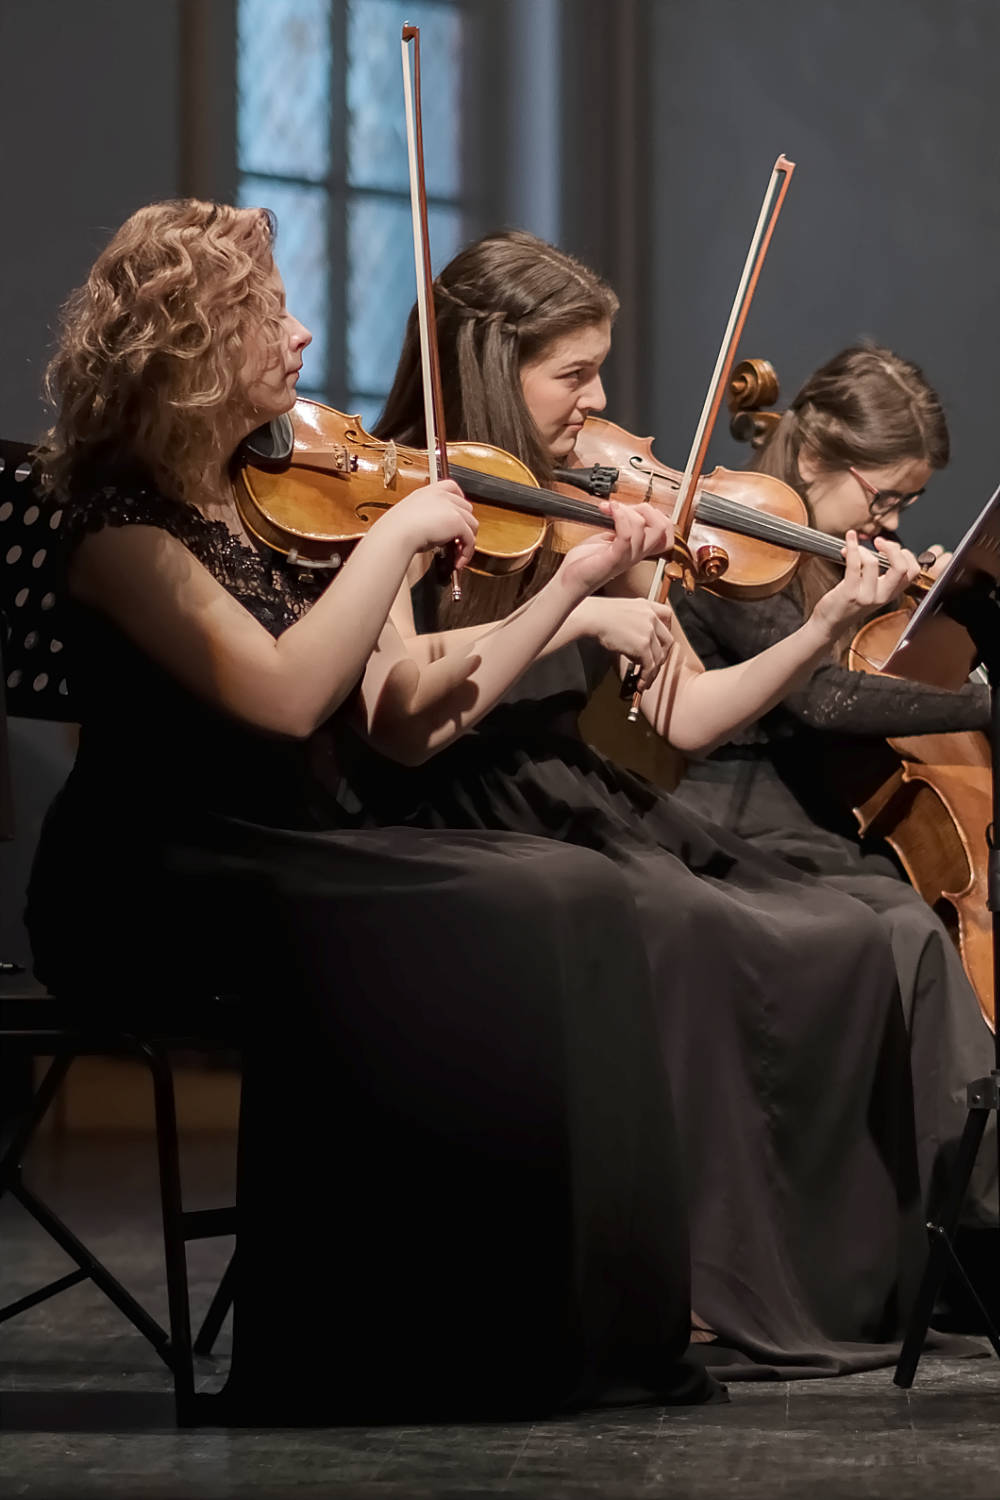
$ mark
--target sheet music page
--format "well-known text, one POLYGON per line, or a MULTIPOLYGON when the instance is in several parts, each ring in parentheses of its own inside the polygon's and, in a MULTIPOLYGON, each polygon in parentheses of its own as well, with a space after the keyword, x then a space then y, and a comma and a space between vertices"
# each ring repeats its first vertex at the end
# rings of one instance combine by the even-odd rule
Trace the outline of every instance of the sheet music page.
POLYGON ((1000 486, 955 549, 952 558, 914 612, 901 639, 881 670, 891 675, 911 678, 946 688, 957 688, 968 676, 980 654, 968 630, 959 620, 976 593, 989 596, 1000 581, 1000 486))

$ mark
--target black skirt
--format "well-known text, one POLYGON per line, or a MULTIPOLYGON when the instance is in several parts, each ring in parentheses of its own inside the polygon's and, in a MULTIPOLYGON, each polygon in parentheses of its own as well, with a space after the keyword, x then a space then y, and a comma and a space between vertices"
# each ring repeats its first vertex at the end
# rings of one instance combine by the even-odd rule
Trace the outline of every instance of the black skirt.
POLYGON ((181 820, 156 835, 137 819, 113 835, 98 807, 70 792, 49 819, 33 878, 29 913, 38 970, 53 987, 79 973, 80 950, 106 956, 102 980, 122 993, 168 1005, 177 985, 235 989, 247 1011, 248 1035, 241 1123, 233 1367, 218 1419, 277 1424, 535 1416, 610 1400, 702 1401, 721 1398, 712 1379, 685 1359, 690 1326, 688 1237, 681 1174, 655 1025, 648 965, 631 895, 618 869, 600 854, 515 835, 407 830, 316 832, 284 830, 228 819, 181 820))
POLYGON ((747 1356, 746 1374, 817 1375, 889 1363, 925 1254, 906 1031, 889 936, 867 904, 828 887, 707 822, 649 784, 603 759, 581 741, 574 722, 591 686, 582 655, 572 648, 537 665, 521 685, 519 697, 495 710, 478 730, 418 770, 395 769, 360 748, 347 774, 369 818, 440 828, 506 829, 595 851, 615 862, 630 893, 651 972, 662 1056, 670 1079, 689 1201, 694 1311, 720 1338, 747 1356))

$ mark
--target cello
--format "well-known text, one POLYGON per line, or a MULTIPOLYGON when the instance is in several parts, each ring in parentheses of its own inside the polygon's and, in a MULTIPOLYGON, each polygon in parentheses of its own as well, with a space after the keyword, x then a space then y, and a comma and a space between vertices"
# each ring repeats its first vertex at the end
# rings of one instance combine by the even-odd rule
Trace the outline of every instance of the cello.
MULTIPOLYGON (((987 736, 981 731, 957 732, 890 737, 884 742, 888 755, 873 755, 852 786, 852 809, 861 837, 880 837, 892 848, 914 888, 940 916, 957 948, 987 1024, 994 1029, 992 928, 987 903, 987 830, 992 818, 991 754, 987 736)), ((781 416, 772 409, 779 397, 777 376, 767 360, 746 360, 735 369, 727 394, 732 435, 761 451, 781 416)), ((900 607, 867 621, 855 634, 844 662, 852 670, 878 673, 890 657, 912 614, 915 602, 908 600, 900 607)), ((963 667, 956 664, 947 686, 956 690, 964 684, 963 667)))

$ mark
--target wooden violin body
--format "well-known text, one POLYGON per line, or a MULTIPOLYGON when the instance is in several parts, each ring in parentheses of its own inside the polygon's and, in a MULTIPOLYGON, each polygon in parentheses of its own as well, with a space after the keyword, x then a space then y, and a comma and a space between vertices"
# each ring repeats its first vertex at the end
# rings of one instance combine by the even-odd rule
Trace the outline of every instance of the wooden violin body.
MULTIPOLYGON (((808 522, 808 512, 798 493, 771 476, 717 468, 702 477, 696 488, 688 545, 699 583, 722 596, 749 599, 769 596, 786 586, 798 569, 800 554, 787 545, 778 545, 750 533, 751 511, 804 529, 808 522), (747 531, 739 532, 713 518, 734 520, 733 506, 746 510, 747 531), (711 567, 725 557, 725 567, 711 567)), ((617 472, 612 491, 614 498, 629 504, 647 500, 669 509, 682 479, 680 472, 660 463, 652 451, 652 438, 637 438, 606 418, 588 417, 576 442, 576 462, 583 468, 595 466, 617 472)), ((578 540, 572 525, 558 524, 556 545, 563 550, 578 540)))
MULTIPOLYGON (((244 462, 233 475, 236 504, 246 529, 269 547, 306 567, 336 570, 379 517, 414 490, 430 482, 428 452, 380 440, 365 431, 359 419, 307 399, 299 399, 290 415, 292 440, 289 456, 274 462, 244 462)), ((472 504, 480 526, 471 571, 498 577, 519 572, 535 557, 554 522, 572 525, 574 536, 561 538, 569 547, 580 539, 614 527, 614 521, 594 501, 542 488, 524 464, 505 451, 483 442, 448 443, 447 448, 451 477, 461 484, 472 504)), ((667 566, 669 575, 692 588, 725 566, 726 557, 702 556, 697 568, 684 541, 676 540, 667 566)))
MULTIPOLYGON (((314 401, 299 398, 293 410, 294 452, 289 462, 267 468, 246 464, 234 476, 236 502, 246 528, 266 545, 304 565, 335 570, 386 509, 429 481, 427 452, 380 441, 365 431, 358 416, 346 415, 314 401)), ((479 503, 475 510, 481 526, 475 564, 478 570, 500 575, 519 571, 531 561, 546 535, 546 518, 479 503)), ((526 466, 504 451, 482 443, 448 444, 451 461, 537 489, 537 483, 526 466)))

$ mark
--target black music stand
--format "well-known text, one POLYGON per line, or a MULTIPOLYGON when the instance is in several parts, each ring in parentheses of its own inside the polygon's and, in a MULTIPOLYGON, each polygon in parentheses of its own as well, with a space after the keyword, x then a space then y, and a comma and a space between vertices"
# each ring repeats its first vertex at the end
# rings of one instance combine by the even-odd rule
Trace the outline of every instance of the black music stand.
POLYGON ((14 837, 13 812, 7 734, 7 724, 5 702, 5 678, 3 664, 3 623, 0 617, 0 841, 10 840, 14 837))
MULTIPOLYGON (((987 832, 988 852, 987 904, 992 916, 994 1017, 1000 1019, 1000 687, 1000 487, 955 551, 949 564, 912 617, 907 630, 882 671, 951 688, 979 663, 985 670, 991 696, 992 822, 987 832)), ((981 1313, 992 1347, 1000 1358, 1000 1336, 959 1259, 953 1243, 968 1186, 991 1112, 996 1116, 998 1166, 1000 1162, 1000 1029, 994 1027, 994 1065, 989 1075, 969 1083, 967 1090, 968 1115, 938 1219, 928 1224, 929 1250, 927 1265, 912 1309, 893 1382, 906 1389, 912 1384, 933 1311, 949 1260, 981 1313)))
MULTIPOLYGON (((3 626, 0 618, 0 843, 14 839, 14 821, 9 758, 5 696, 5 677, 3 663, 3 626)), ((22 972, 21 965, 5 960, 0 955, 0 976, 22 972)))

